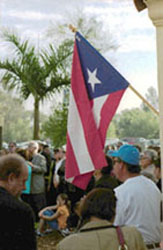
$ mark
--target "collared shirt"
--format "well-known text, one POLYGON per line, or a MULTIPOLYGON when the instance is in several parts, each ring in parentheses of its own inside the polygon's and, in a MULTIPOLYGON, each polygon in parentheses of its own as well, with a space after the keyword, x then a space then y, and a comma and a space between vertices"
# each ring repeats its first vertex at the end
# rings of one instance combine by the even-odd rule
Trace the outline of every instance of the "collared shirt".
POLYGON ((66 159, 64 158, 63 158, 57 162, 55 168, 55 178, 58 183, 59 183, 59 178, 58 171, 60 168, 62 164, 62 162, 66 159))
POLYGON ((160 242, 161 238, 160 234, 160 210, 161 194, 155 183, 147 178, 143 176, 133 177, 128 179, 122 184, 118 187, 114 189, 116 194, 117 200, 116 216, 114 223, 116 225, 129 225, 136 226, 141 233, 143 237, 146 244, 149 244, 155 242, 160 242))

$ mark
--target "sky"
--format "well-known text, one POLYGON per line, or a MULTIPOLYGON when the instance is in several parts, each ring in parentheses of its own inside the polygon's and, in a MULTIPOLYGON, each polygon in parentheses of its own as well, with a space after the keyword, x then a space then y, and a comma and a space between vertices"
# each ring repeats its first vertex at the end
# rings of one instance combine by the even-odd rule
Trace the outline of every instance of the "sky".
MULTIPOLYGON (((130 83, 144 98, 149 87, 153 86, 157 89, 156 41, 155 32, 155 28, 148 16, 148 11, 137 12, 132 0, 81 0, 29 0, 25 1, 19 0, 0 0, 0 22, 1 28, 8 28, 11 30, 15 30, 24 37, 36 42, 38 46, 44 46, 47 41, 46 33, 48 28, 54 23, 61 22, 65 17, 68 12, 73 14, 76 8, 77 10, 83 9, 88 15, 94 16, 107 27, 118 44, 118 48, 113 57, 106 53, 105 57, 130 83)), ((120 104, 118 111, 128 108, 138 107, 142 101, 128 88, 120 104)), ((2 40, 1 42, 0 51, 2 58, 8 53, 8 49, 2 40)), ((42 111, 47 111, 54 101, 52 99, 51 102, 45 103, 42 107, 42 111)), ((26 103, 26 108, 31 108, 32 100, 28 100, 26 103)), ((104 36, 106 35, 104 30, 104 36)))

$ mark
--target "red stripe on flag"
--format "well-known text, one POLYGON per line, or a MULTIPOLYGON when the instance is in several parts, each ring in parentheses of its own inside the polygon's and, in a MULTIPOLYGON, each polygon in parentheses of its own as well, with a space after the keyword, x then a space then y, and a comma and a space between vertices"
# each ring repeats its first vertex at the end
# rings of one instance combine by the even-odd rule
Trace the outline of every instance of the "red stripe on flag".
POLYGON ((66 179, 79 175, 80 175, 79 169, 78 169, 76 160, 73 150, 70 140, 68 133, 67 135, 67 139, 66 154, 66 165, 69 167, 66 167, 65 172, 66 179))
POLYGON ((91 104, 89 100, 82 71, 76 45, 75 43, 74 54, 72 73, 72 80, 71 82, 72 90, 74 97, 82 123, 86 141, 88 149, 88 153, 89 153, 93 162, 95 169, 101 168, 102 167, 106 165, 105 155, 104 154, 100 136, 99 136, 97 128, 94 119, 91 107, 91 104))
POLYGON ((89 172, 89 173, 78 176, 75 177, 72 183, 73 184, 78 187, 84 190, 86 189, 89 182, 93 174, 93 172, 89 172))
POLYGON ((105 140, 108 127, 115 113, 123 95, 126 89, 124 89, 110 94, 102 108, 101 113, 101 117, 99 129, 99 134, 100 132, 103 148, 105 144, 105 140))

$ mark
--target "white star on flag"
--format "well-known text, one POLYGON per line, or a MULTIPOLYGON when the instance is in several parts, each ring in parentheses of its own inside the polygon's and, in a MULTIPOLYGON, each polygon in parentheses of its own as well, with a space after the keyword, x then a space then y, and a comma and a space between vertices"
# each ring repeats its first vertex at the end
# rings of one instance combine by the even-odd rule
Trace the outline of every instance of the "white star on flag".
POLYGON ((97 71, 97 67, 92 73, 87 67, 88 77, 88 83, 90 83, 92 88, 93 93, 94 92, 95 84, 102 84, 100 80, 96 77, 97 71))

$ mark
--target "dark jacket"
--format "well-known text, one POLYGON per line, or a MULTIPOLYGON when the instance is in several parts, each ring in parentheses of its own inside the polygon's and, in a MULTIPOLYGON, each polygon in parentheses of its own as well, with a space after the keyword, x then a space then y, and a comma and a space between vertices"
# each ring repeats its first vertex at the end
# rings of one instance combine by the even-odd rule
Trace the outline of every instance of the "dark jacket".
POLYGON ((36 244, 36 238, 34 228, 34 220, 33 213, 31 209, 27 204, 22 201, 20 201, 9 193, 4 188, 0 187, 0 249, 3 250, 35 250, 37 249, 36 244))

